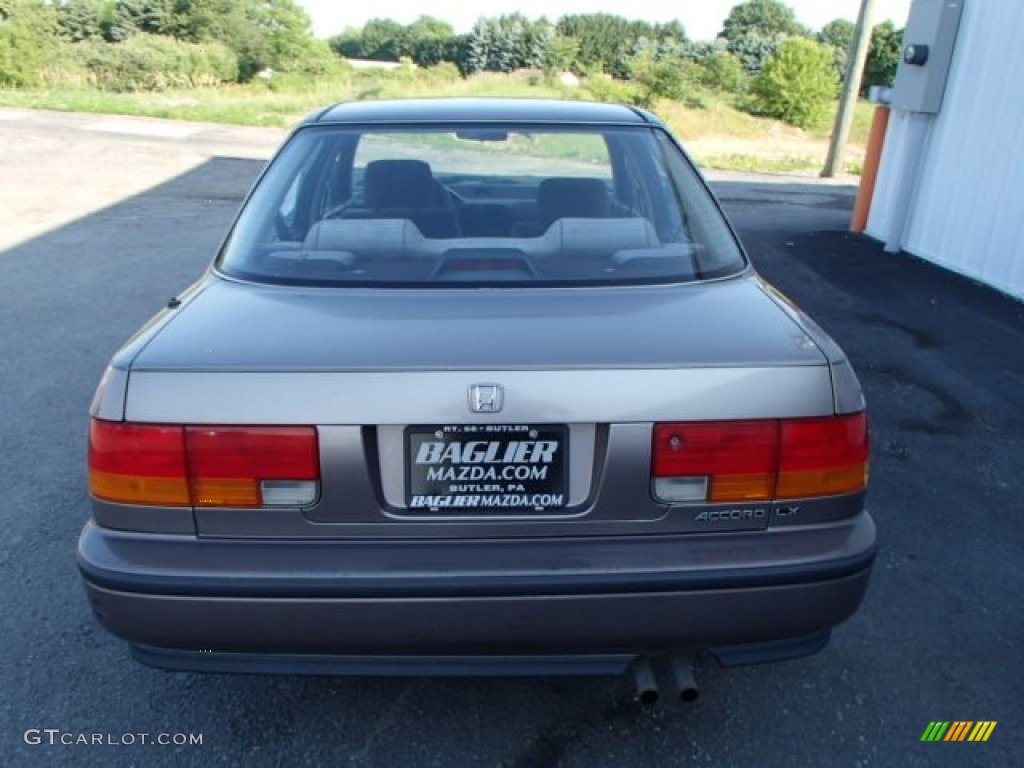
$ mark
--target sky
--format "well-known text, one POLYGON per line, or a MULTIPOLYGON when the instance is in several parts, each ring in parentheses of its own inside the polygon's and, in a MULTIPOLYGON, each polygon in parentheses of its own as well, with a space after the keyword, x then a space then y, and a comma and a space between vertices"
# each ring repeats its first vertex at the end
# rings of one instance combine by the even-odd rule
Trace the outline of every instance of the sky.
MULTIPOLYGON (((476 3, 465 0, 432 0, 429 4, 412 0, 370 0, 366 2, 351 0, 297 0, 312 17, 315 35, 328 38, 350 26, 361 27, 369 18, 388 18, 406 24, 425 14, 447 21, 459 32, 468 32, 477 18, 519 12, 532 19, 545 15, 552 20, 569 13, 607 12, 629 18, 658 22, 676 19, 681 22, 691 39, 708 40, 715 38, 729 10, 740 0, 680 0, 674 3, 663 0, 540 0, 488 0, 476 3)), ((786 0, 801 22, 816 30, 835 18, 855 20, 862 0, 786 0)), ((911 0, 876 0, 873 23, 891 19, 900 27, 905 25, 911 0)))

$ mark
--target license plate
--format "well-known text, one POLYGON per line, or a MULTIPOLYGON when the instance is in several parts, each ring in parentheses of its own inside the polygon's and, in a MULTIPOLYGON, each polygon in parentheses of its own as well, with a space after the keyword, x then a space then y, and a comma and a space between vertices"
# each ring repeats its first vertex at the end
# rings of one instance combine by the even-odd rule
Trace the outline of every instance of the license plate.
POLYGON ((406 473, 406 502, 410 512, 471 511, 477 513, 490 511, 527 513, 561 508, 567 505, 568 429, 563 425, 441 425, 437 426, 410 426, 405 429, 406 473))

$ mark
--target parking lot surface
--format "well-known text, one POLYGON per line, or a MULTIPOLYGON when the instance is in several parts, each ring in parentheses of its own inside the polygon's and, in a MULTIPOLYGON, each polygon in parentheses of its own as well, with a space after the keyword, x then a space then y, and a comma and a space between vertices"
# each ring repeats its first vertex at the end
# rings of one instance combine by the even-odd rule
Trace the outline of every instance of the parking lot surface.
POLYGON ((879 527, 881 550, 865 605, 818 656, 770 666, 698 670, 700 702, 639 706, 626 679, 481 680, 270 678, 164 673, 142 667, 90 617, 74 562, 75 541, 88 512, 85 471, 85 419, 92 392, 112 350, 204 268, 279 132, 79 115, 0 111, 0 458, 0 482, 5 491, 0 689, 0 764, 99 766, 588 766, 986 766, 1019 764, 1024 735, 1024 600, 1024 305, 910 257, 885 255, 873 241, 845 233, 854 190, 850 185, 780 177, 713 175, 714 186, 760 271, 806 310, 845 348, 860 375, 869 401, 873 446, 870 507, 879 527), (25 742, 29 728, 83 734, 202 734, 202 745, 68 745, 25 742), (924 728, 933 720, 994 720, 999 723, 986 744, 921 743, 924 728))

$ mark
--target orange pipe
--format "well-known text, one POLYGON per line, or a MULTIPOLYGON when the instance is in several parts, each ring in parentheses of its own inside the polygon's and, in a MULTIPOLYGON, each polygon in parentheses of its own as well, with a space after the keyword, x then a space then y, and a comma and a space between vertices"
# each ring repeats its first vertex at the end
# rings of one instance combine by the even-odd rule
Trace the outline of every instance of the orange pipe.
POLYGON ((889 107, 884 105, 878 105, 874 114, 862 170, 860 183, 850 226, 850 232, 863 232, 866 227, 869 212, 874 193, 883 146, 890 113, 889 107))

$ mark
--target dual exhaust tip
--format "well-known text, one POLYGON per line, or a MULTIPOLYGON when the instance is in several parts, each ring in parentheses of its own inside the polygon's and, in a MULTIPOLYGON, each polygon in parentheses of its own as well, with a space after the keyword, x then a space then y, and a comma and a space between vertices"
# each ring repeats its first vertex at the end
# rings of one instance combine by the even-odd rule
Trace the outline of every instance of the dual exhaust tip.
MULTIPOLYGON (((669 678, 672 684, 672 689, 681 701, 688 703, 695 702, 699 697, 699 691, 694 675, 694 668, 692 662, 682 654, 672 654, 668 659, 669 678)), ((644 705, 653 705, 659 701, 661 693, 655 669, 655 661, 650 657, 643 656, 637 659, 630 667, 634 679, 637 700, 644 705)))

